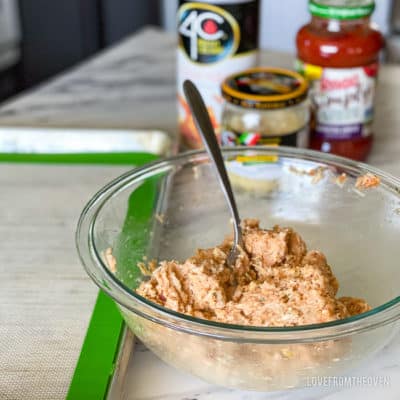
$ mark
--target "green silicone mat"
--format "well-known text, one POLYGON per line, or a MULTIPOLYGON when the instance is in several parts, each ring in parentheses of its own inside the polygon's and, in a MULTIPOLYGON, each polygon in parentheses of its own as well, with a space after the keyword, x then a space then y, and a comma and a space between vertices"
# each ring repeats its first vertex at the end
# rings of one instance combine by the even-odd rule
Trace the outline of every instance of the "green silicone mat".
POLYGON ((80 355, 70 386, 67 396, 67 400, 100 399, 104 399, 107 393, 108 387, 114 372, 119 347, 124 325, 122 318, 114 302, 102 292, 100 291, 98 295, 80 355))
POLYGON ((138 166, 155 160, 159 157, 153 154, 137 152, 139 153, 64 153, 60 154, 40 153, 32 154, 18 153, 0 153, 0 162, 38 163, 72 164, 99 164, 122 165, 127 165, 138 166))
MULTIPOLYGON (((114 302, 102 292, 99 292, 87 333, 66 400, 105 399, 117 364, 117 357, 124 326, 121 316, 114 302)), ((114 248, 114 254, 120 266, 118 278, 127 286, 133 288, 138 270, 137 264, 147 252, 147 248, 150 241, 151 223, 162 187, 163 177, 157 176, 138 187, 130 196, 125 222, 114 248), (131 249, 135 249, 134 253, 131 249)), ((154 156, 149 155, 145 158, 141 155, 140 162, 155 160, 154 156)), ((139 160, 135 159, 135 165, 139 165, 139 160)))
MULTIPOLYGON (((98 400, 106 398, 108 390, 116 365, 118 353, 124 330, 124 322, 114 302, 107 296, 103 292, 99 291, 80 354, 73 376, 66 399, 71 400, 98 400)), ((48 153, 0 153, 0 162, 72 164, 99 164, 139 166, 158 159, 159 155, 143 152, 115 152, 111 153, 62 153, 58 154, 48 153)), ((143 226, 147 224, 153 213, 159 186, 159 182, 150 182, 149 185, 144 185, 140 191, 135 192, 135 199, 131 196, 128 211, 127 220, 132 221, 132 217, 143 226), (131 202, 141 200, 142 207, 131 207, 131 202)), ((135 235, 141 247, 146 245, 145 236, 135 235)), ((126 235, 133 228, 127 223, 120 235, 126 235)), ((121 252, 120 257, 127 259, 128 255, 121 252)))

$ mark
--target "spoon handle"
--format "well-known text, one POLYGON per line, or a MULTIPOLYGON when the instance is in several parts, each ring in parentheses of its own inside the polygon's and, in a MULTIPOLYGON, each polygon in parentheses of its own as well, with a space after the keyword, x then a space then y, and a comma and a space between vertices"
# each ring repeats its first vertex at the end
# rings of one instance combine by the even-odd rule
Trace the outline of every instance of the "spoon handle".
POLYGON ((212 161, 228 204, 234 223, 235 244, 241 245, 240 219, 235 200, 222 155, 213 127, 208 112, 201 95, 192 81, 186 80, 183 85, 183 89, 190 108, 192 112, 196 126, 203 139, 207 151, 212 161))

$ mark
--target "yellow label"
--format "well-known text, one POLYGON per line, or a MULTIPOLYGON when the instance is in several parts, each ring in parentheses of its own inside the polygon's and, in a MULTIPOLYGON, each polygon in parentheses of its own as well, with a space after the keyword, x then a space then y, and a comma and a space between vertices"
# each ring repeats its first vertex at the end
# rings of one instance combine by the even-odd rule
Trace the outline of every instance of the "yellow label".
POLYGON ((296 60, 296 67, 297 71, 303 75, 307 80, 317 80, 321 78, 323 73, 323 68, 320 66, 315 65, 302 62, 301 60, 296 60))
POLYGON ((219 41, 210 41, 202 39, 198 39, 198 50, 200 54, 217 55, 223 52, 224 48, 221 45, 219 41))
POLYGON ((224 59, 235 55, 239 47, 241 36, 241 32, 239 24, 235 17, 229 12, 223 8, 214 5, 197 2, 190 2, 182 5, 178 11, 178 23, 179 43, 180 47, 183 51, 193 63, 208 64, 215 63, 224 59))
POLYGON ((262 162, 274 163, 278 161, 279 157, 276 155, 256 155, 252 156, 237 156, 236 161, 244 163, 264 163, 262 162))

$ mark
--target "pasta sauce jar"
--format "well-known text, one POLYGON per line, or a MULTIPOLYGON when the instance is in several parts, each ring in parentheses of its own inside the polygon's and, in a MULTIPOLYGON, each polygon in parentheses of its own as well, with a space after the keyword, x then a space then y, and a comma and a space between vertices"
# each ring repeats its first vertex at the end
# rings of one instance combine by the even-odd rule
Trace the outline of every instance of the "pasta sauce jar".
POLYGON ((230 76, 222 84, 221 90, 225 103, 222 119, 221 135, 220 140, 222 146, 255 145, 282 145, 298 147, 308 147, 309 105, 307 99, 308 84, 301 75, 293 71, 277 68, 252 68, 230 76))
POLYGON ((311 21, 299 30, 296 40, 298 57, 295 68, 310 81, 310 97, 312 108, 311 133, 311 148, 363 161, 370 152, 372 144, 372 132, 371 128, 374 108, 374 99, 380 49, 384 46, 382 34, 370 23, 370 17, 374 9, 375 2, 371 0, 309 0, 309 7, 312 17, 311 21))

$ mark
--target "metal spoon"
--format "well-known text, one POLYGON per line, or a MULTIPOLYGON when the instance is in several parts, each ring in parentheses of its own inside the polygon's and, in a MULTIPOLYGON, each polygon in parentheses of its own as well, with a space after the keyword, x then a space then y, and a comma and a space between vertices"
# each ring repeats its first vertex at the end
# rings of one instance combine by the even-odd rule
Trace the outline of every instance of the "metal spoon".
POLYGON ((201 136, 207 151, 213 163, 219 182, 224 194, 230 210, 233 222, 234 234, 234 242, 227 259, 228 266, 233 266, 239 253, 238 246, 243 247, 243 242, 242 233, 240 225, 240 219, 235 200, 222 155, 208 112, 201 95, 192 81, 186 80, 183 85, 183 89, 190 108, 192 112, 196 126, 201 136))

